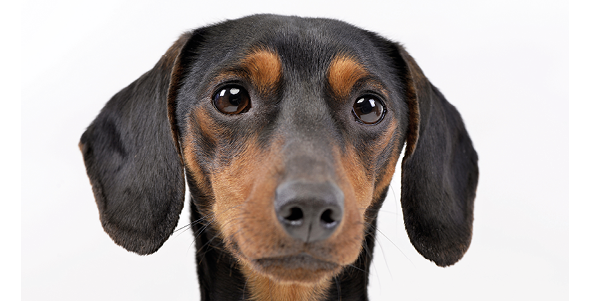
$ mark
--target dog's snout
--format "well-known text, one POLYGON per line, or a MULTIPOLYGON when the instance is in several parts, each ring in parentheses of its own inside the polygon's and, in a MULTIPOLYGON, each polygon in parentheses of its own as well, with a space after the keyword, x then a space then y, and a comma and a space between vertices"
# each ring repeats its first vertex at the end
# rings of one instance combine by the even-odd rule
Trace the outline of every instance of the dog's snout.
POLYGON ((297 181, 290 181, 279 185, 276 191, 275 206, 277 217, 285 231, 293 238, 307 242, 313 242, 327 239, 335 231, 342 221, 344 210, 344 195, 340 188, 331 182, 317 183, 309 183, 297 181))

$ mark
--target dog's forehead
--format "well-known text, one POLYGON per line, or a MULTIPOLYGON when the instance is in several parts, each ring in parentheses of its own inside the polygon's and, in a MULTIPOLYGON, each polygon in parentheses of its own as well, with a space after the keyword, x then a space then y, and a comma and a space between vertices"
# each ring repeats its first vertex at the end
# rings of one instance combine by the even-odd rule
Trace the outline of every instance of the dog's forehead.
POLYGON ((207 46, 212 49, 216 56, 224 52, 221 65, 231 65, 237 62, 244 56, 255 50, 262 48, 268 49, 278 54, 281 60, 284 71, 303 72, 310 76, 324 73, 333 59, 340 54, 353 57, 364 64, 369 64, 374 61, 378 51, 372 44, 366 32, 345 22, 329 19, 291 17, 268 15, 257 15, 222 23, 216 26, 209 33, 207 46))
POLYGON ((296 44, 310 46, 314 48, 325 48, 324 50, 335 47, 341 47, 352 42, 358 42, 358 39, 362 39, 363 30, 345 22, 331 19, 293 17, 266 15, 260 15, 231 21, 219 24, 219 30, 225 31, 225 35, 230 41, 238 38, 244 41, 260 41, 270 44, 274 44, 278 47, 290 47, 296 44))

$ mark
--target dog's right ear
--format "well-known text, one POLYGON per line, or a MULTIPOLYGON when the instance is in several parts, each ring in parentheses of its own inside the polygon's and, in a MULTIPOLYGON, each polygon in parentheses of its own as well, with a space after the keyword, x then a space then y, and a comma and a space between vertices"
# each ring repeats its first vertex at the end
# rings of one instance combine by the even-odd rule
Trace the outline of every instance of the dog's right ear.
POLYGON ((179 150, 175 123, 168 119, 168 96, 175 97, 178 79, 175 74, 181 72, 180 63, 183 50, 193 39, 201 37, 192 33, 184 33, 173 45, 153 68, 127 87, 112 97, 81 137, 79 146, 82 152, 88 176, 91 183, 103 228, 116 243, 130 251, 143 255, 156 252, 172 233, 177 224, 184 202, 185 184, 182 157, 179 150))

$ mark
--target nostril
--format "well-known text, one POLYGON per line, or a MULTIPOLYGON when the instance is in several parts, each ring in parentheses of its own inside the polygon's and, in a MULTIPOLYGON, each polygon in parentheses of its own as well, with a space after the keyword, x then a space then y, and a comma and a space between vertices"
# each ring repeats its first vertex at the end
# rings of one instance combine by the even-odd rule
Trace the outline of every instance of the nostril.
POLYGON ((328 208, 323 211, 320 216, 320 222, 325 229, 330 229, 334 228, 338 225, 342 218, 342 211, 337 208, 328 208))
POLYGON ((303 215, 303 211, 302 209, 297 207, 292 207, 294 208, 289 208, 288 213, 285 217, 284 215, 284 219, 292 223, 302 222, 304 216, 303 215))
POLYGON ((333 212, 331 209, 327 209, 322 213, 320 217, 321 221, 325 223, 330 224, 334 222, 336 222, 335 221, 332 216, 333 212))

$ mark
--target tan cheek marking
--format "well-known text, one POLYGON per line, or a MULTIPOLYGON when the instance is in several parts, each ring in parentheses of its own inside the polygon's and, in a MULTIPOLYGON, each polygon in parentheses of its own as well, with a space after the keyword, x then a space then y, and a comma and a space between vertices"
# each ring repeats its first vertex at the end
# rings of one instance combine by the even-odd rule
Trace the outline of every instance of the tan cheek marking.
POLYGON ((337 98, 344 99, 348 96, 356 82, 362 78, 368 76, 368 73, 364 67, 354 58, 346 55, 337 55, 332 61, 329 67, 327 75, 328 82, 337 98))
MULTIPOLYGON (((399 158, 400 152, 400 148, 399 141, 396 141, 391 154, 392 158, 390 158, 384 170, 384 174, 380 177, 378 183, 373 182, 377 178, 375 174, 368 174, 353 146, 348 144, 346 154, 342 160, 342 165, 353 189, 356 197, 356 203, 363 215, 366 209, 370 206, 374 198, 380 196, 383 191, 389 184, 395 171, 396 164, 399 158)), ((393 120, 386 130, 382 137, 373 146, 369 153, 362 155, 374 158, 380 156, 391 140, 395 138, 394 135, 397 128, 397 121, 393 120)))
POLYGON ((258 259, 277 254, 290 240, 284 231, 281 231, 281 226, 275 214, 273 202, 276 188, 278 184, 278 175, 282 174, 284 166, 281 151, 283 144, 282 140, 278 135, 267 150, 263 151, 259 150, 247 155, 251 164, 251 169, 238 168, 244 173, 243 179, 237 179, 237 185, 249 185, 248 195, 244 195, 243 205, 239 209, 241 215, 238 219, 239 226, 235 230, 233 240, 240 247, 241 255, 249 259, 258 259))
MULTIPOLYGON (((387 164, 384 169, 384 174, 379 178, 379 182, 375 186, 374 193, 374 197, 379 197, 382 193, 388 186, 391 181, 395 171, 397 162, 400 154, 402 145, 399 144, 400 140, 398 138, 394 143, 393 148, 391 152, 390 157, 387 164)), ((382 155, 382 153, 390 141, 395 138, 395 133, 398 124, 396 119, 388 127, 384 137, 375 145, 374 152, 374 157, 382 155)))
POLYGON ((220 232, 222 237, 228 239, 233 239, 233 236, 240 232, 241 217, 240 213, 243 211, 243 207, 251 192, 255 178, 259 174, 256 170, 257 164, 257 158, 261 156, 261 151, 251 143, 246 143, 241 152, 231 159, 231 162, 222 171, 214 172, 211 176, 211 180, 213 192, 215 199, 213 207, 214 216, 215 220, 214 224, 220 232))
POLYGON ((282 76, 282 65, 279 56, 274 52, 267 49, 255 49, 245 57, 242 63, 242 67, 247 71, 249 77, 261 94, 268 94, 276 89, 282 76))
POLYGON ((356 202, 356 206, 360 211, 362 215, 365 210, 370 204, 372 199, 373 191, 371 183, 373 179, 367 175, 363 165, 358 158, 354 148, 350 145, 348 145, 347 150, 342 159, 342 164, 350 185, 353 189, 356 202))

